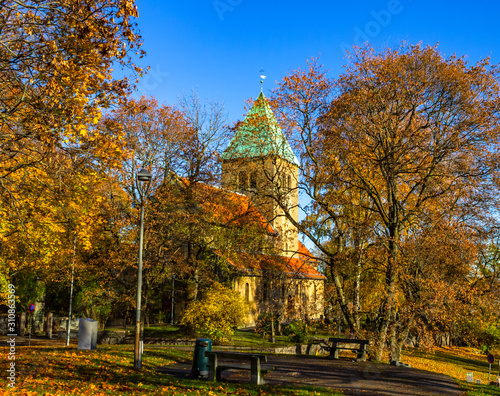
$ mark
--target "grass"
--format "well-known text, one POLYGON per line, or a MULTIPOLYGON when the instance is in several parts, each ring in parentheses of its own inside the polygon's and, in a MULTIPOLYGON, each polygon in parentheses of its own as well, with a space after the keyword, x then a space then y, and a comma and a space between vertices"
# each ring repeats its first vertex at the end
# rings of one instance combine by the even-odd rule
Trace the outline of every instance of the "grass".
POLYGON ((269 341, 269 337, 262 338, 260 334, 255 333, 251 331, 241 330, 236 330, 230 341, 223 344, 230 345, 228 344, 238 347, 261 348, 271 348, 295 345, 295 344, 291 342, 287 336, 276 336, 276 343, 272 343, 269 341))
MULTIPOLYGON (((404 353, 403 361, 410 364, 414 368, 425 370, 447 375, 456 379, 462 388, 466 391, 468 395, 496 395, 500 396, 500 388, 487 385, 489 365, 485 355, 480 353, 476 349, 467 347, 459 348, 448 348, 434 348, 433 350, 407 349, 404 353), (474 382, 477 378, 481 380, 481 385, 468 383, 465 381, 467 372, 473 372, 474 382)), ((494 382, 499 371, 498 361, 492 365, 490 381, 494 382)), ((499 356, 497 352, 496 356, 498 360, 499 356)))
MULTIPOLYGON (((253 396, 286 395, 295 396, 310 395, 325 396, 339 393, 314 387, 272 388, 265 386, 256 387, 250 384, 212 383, 187 378, 181 379, 158 373, 157 368, 181 362, 192 362, 192 349, 182 350, 164 347, 146 347, 142 370, 138 371, 132 369, 133 359, 133 345, 99 346, 98 351, 78 351, 74 345, 67 347, 61 346, 16 347, 16 389, 6 388, 4 381, 0 387, 0 395, 20 395, 24 396, 43 395, 173 395, 240 395, 253 396)), ((411 364, 415 368, 443 374, 453 377, 469 396, 500 396, 500 388, 487 385, 489 365, 486 360, 486 356, 471 348, 436 348, 432 350, 408 349, 404 352, 403 362, 411 364), (466 372, 474 372, 474 379, 481 379, 482 385, 466 383, 466 372)), ((255 334, 245 331, 237 331, 233 339, 234 345, 259 348, 275 345, 255 334)), ((178 329, 167 330, 162 327, 150 329, 151 334, 175 333, 178 329)), ((492 367, 491 381, 494 381, 498 372, 498 361, 492 367)), ((2 372, 7 368, 7 359, 1 359, 4 363, 0 365, 2 372)), ((0 353, 7 357, 7 348, 0 348, 0 353)), ((287 344, 283 338, 280 343, 287 344)))
MULTIPOLYGON (((133 370, 133 347, 129 345, 113 346, 101 346, 95 351, 79 351, 72 345, 68 347, 63 346, 29 347, 16 347, 16 387, 12 389, 5 386, 5 381, 0 388, 0 395, 21 395, 25 396, 44 395, 162 395, 209 395, 213 396, 224 395, 268 396, 272 395, 301 396, 311 395, 324 396, 338 393, 318 388, 308 387, 279 388, 246 384, 213 383, 191 379, 179 379, 157 372, 158 367, 170 365, 179 362, 192 361, 192 350, 183 351, 164 347, 148 348, 143 356, 143 368, 139 371, 133 370)), ((7 348, 0 348, 3 357, 7 355, 7 348)), ((1 368, 5 373, 6 364, 1 368)))
MULTIPOLYGON (((229 345, 237 347, 260 348, 269 348, 296 345, 291 342, 287 336, 276 336, 276 343, 272 343, 269 341, 269 337, 262 338, 262 336, 250 330, 236 330, 234 334, 229 341, 223 343, 220 345, 229 345)), ((199 338, 204 336, 200 334, 196 335, 184 333, 182 327, 174 325, 158 325, 144 328, 144 338, 158 338, 168 340, 172 340, 177 339, 182 340, 199 338)), ((122 327, 116 328, 109 327, 105 330, 112 331, 124 331, 122 327)), ((133 335, 133 331, 129 330, 126 332, 130 335, 133 335)))

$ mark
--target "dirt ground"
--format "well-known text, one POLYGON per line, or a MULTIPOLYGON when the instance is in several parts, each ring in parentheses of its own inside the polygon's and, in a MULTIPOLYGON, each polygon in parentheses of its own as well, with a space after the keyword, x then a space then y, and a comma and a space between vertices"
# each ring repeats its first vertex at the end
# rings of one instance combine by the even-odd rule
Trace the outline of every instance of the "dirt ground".
MULTIPOLYGON (((376 364, 369 362, 357 362, 346 359, 333 360, 323 357, 270 355, 266 365, 276 366, 275 370, 265 375, 265 383, 271 385, 311 385, 338 390, 347 395, 406 395, 410 396, 431 395, 444 395, 457 396, 465 394, 451 377, 411 368, 397 367, 386 364, 376 364)), ((250 371, 242 370, 227 370, 222 373, 224 379, 231 382, 250 382, 250 371)), ((179 364, 158 369, 163 373, 185 378, 190 375, 191 366, 187 364, 179 364)))

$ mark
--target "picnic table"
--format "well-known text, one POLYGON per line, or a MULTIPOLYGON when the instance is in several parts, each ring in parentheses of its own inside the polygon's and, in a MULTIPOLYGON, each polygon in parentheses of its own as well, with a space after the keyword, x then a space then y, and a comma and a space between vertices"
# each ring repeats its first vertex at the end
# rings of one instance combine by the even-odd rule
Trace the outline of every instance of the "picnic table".
POLYGON ((357 354, 357 359, 360 361, 366 361, 366 348, 369 343, 369 340, 364 340, 341 338, 329 338, 329 342, 332 344, 329 346, 330 352, 330 358, 334 359, 338 359, 339 350, 351 350, 357 354), (357 345, 357 348, 349 347, 344 344, 351 344, 357 345), (342 343, 345 346, 341 346, 342 343))

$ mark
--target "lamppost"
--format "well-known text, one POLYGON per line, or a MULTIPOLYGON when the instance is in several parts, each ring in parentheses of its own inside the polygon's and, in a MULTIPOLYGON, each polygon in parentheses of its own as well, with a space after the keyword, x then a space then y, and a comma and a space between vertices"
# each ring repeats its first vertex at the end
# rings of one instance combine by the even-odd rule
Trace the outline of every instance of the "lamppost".
POLYGON ((140 223, 139 248, 138 274, 137 279, 137 295, 136 318, 135 343, 134 354, 134 369, 141 369, 142 365, 142 360, 141 356, 140 343, 141 313, 142 276, 142 264, 143 242, 144 216, 144 199, 149 190, 152 176, 147 170, 143 168, 138 173, 136 177, 136 185, 140 195, 141 214, 140 223))

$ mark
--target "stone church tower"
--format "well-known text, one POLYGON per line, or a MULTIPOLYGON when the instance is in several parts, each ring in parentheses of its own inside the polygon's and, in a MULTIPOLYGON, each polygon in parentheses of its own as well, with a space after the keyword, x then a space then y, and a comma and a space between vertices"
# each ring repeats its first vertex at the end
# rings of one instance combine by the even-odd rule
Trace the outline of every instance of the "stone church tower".
POLYGON ((296 255, 299 249, 298 231, 293 222, 298 222, 298 178, 299 162, 281 129, 262 91, 243 121, 237 129, 228 147, 222 155, 222 184, 226 188, 248 196, 277 232, 279 236, 276 241, 276 248, 281 251, 281 255, 290 257, 296 255), (290 219, 285 214, 284 208, 288 208, 290 219))

